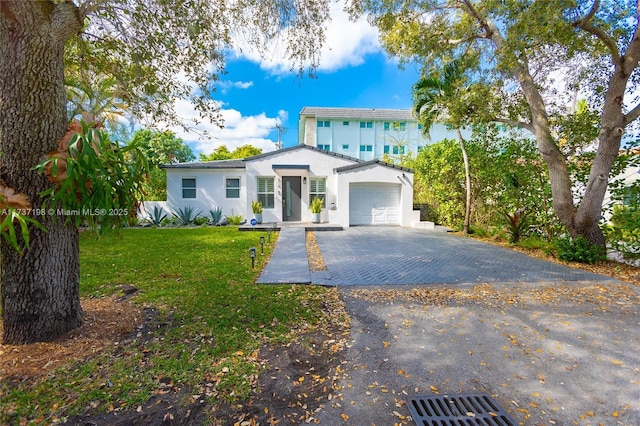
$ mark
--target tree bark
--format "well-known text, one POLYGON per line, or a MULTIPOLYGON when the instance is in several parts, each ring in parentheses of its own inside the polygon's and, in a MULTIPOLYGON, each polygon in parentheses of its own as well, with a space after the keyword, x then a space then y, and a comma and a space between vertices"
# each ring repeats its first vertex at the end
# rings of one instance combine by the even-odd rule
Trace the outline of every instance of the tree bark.
MULTIPOLYGON (((40 209, 42 202, 39 193, 51 186, 46 178, 30 169, 57 147, 57 140, 65 134, 67 125, 63 54, 65 42, 80 31, 82 24, 77 8, 71 1, 56 4, 48 1, 29 2, 20 0, 4 1, 0 1, 0 74, 0 128, 1 176, 6 185, 28 196, 34 209, 40 209)), ((46 233, 30 226, 30 248, 21 255, 2 239, 0 246, 2 254, 0 278, 4 335, 3 342, 9 344, 21 344, 54 339, 83 323, 79 295, 79 253, 77 228, 64 222, 64 218, 51 213, 35 216, 32 211, 32 217, 38 220, 48 229, 46 233)))
POLYGON ((471 182, 469 162, 464 139, 459 128, 456 129, 459 142, 462 151, 465 174, 466 199, 465 208, 465 214, 463 228, 463 234, 468 236, 469 230, 470 221, 471 199, 471 182))

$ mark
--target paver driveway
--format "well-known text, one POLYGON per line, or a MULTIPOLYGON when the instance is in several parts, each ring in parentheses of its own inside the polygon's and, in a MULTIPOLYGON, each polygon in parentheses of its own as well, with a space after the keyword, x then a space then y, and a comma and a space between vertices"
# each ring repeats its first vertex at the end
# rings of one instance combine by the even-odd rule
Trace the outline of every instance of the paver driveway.
POLYGON ((322 285, 402 285, 448 283, 597 281, 610 281, 614 279, 527 256, 511 250, 475 240, 442 232, 395 227, 352 227, 342 231, 316 232, 316 238, 328 269, 310 274, 312 283, 322 285))

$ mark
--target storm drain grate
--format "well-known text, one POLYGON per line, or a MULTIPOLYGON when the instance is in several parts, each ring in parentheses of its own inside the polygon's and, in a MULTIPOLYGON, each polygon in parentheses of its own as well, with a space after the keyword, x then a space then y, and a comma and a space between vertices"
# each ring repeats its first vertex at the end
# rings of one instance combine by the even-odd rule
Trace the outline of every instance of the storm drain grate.
POLYGON ((477 425, 490 426, 516 426, 517 424, 505 410, 488 395, 481 393, 476 394, 433 395, 409 397, 407 403, 413 419, 418 426, 473 426, 477 425))

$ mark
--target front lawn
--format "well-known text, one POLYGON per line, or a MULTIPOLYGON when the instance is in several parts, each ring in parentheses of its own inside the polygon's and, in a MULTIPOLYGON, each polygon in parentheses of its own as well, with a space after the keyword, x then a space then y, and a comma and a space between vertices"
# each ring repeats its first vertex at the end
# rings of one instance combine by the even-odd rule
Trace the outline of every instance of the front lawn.
MULTIPOLYGON (((273 247, 276 234, 271 235, 271 244, 266 244, 262 256, 259 239, 267 233, 253 232, 238 232, 236 226, 168 229, 124 229, 119 236, 96 239, 88 235, 81 236, 81 291, 83 303, 122 296, 123 292, 133 293, 129 302, 112 302, 116 304, 134 303, 138 310, 137 324, 129 324, 133 332, 85 359, 77 360, 72 356, 58 368, 43 375, 22 378, 3 363, 0 378, 0 424, 17 424, 33 422, 53 423, 77 416, 96 415, 146 409, 146 404, 155 397, 171 392, 184 398, 179 403, 202 401, 209 407, 217 403, 234 404, 242 401, 249 395, 264 364, 257 355, 263 345, 296 341, 303 332, 310 332, 326 323, 326 308, 331 290, 310 286, 254 284, 273 247), (256 267, 252 270, 249 247, 257 247, 256 267)), ((0 354, 23 349, 19 347, 0 346, 0 354)))

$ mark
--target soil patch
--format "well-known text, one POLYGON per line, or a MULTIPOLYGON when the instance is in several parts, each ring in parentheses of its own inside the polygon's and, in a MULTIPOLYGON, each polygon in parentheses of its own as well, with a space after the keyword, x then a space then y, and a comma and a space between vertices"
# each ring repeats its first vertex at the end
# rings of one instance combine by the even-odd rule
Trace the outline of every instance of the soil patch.
MULTIPOLYGON (((46 375, 61 365, 74 360, 81 361, 92 357, 118 344, 129 335, 144 322, 143 308, 127 302, 117 297, 112 297, 83 299, 84 322, 82 326, 51 342, 22 345, 8 345, 0 344, 0 380, 8 379, 23 381, 29 381, 46 375)), ((4 330, 0 320, 0 336, 4 330)))

